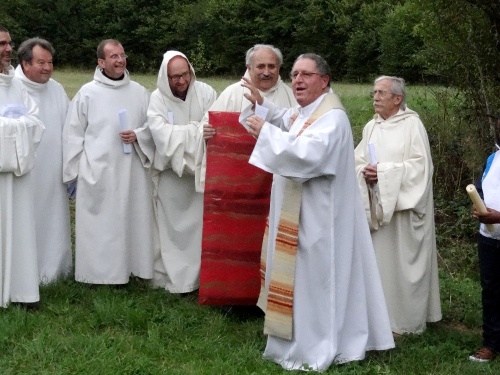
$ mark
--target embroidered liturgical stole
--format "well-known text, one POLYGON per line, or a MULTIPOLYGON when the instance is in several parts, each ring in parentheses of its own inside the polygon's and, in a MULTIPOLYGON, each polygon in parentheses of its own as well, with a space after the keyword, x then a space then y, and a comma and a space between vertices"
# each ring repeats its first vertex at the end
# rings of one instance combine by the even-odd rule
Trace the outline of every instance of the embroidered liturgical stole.
MULTIPOLYGON (((281 208, 280 219, 278 224, 268 293, 266 293, 265 282, 267 251, 269 232, 269 222, 267 222, 261 254, 261 291, 257 305, 265 312, 264 333, 289 340, 293 340, 293 304, 295 265, 298 241, 299 219, 302 191, 302 184, 291 180, 287 178, 285 186, 284 196, 281 208)), ((332 109, 344 109, 337 96, 330 92, 325 96, 298 133, 297 138, 308 127, 324 114, 332 109)), ((296 119, 298 112, 290 117, 291 123, 296 119)))

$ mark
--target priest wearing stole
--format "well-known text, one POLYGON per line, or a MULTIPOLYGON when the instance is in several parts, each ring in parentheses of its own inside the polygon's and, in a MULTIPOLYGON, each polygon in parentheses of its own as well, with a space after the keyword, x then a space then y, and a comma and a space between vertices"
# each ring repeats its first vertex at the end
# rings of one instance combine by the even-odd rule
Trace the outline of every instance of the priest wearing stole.
POLYGON ((258 304, 265 312, 264 333, 268 335, 264 357, 273 360, 286 369, 295 369, 324 371, 333 363, 342 363, 363 359, 367 350, 384 350, 394 347, 385 301, 369 233, 355 176, 353 139, 348 118, 338 98, 330 89, 330 68, 323 58, 315 54, 302 54, 295 61, 291 74, 293 93, 299 105, 287 110, 278 109, 261 96, 248 79, 244 85, 252 91, 248 99, 267 108, 266 122, 250 110, 241 114, 240 121, 257 140, 249 163, 274 174, 270 212, 262 252, 263 282, 258 304))
POLYGON ((376 114, 363 130, 363 138, 355 150, 356 172, 369 224, 372 230, 372 237, 389 313, 392 330, 395 334, 418 333, 424 331, 427 322, 434 322, 441 319, 441 315, 434 217, 432 182, 433 167, 429 143, 426 131, 417 113, 408 108, 405 101, 405 84, 403 78, 383 76, 375 79, 373 95, 373 104, 376 114))

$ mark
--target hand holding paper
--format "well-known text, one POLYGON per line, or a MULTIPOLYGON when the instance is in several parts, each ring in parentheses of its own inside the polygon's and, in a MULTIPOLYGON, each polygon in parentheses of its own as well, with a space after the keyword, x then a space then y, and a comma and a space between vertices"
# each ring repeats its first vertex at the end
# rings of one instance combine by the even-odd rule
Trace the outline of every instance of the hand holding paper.
MULTIPOLYGON (((126 109, 122 109, 118 112, 120 132, 128 130, 127 117, 126 115, 127 113, 126 109)), ((126 154, 130 154, 132 149, 132 145, 131 144, 123 143, 123 152, 126 154)))

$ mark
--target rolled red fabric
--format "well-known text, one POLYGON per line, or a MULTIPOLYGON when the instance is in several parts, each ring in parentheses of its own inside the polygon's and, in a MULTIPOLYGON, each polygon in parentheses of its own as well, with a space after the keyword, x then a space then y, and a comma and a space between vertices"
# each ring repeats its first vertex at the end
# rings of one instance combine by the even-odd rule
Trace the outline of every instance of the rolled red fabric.
POLYGON ((256 141, 238 121, 240 112, 209 112, 209 123, 217 129, 217 135, 209 140, 207 146, 207 162, 205 183, 202 249, 200 274, 199 303, 205 305, 255 305, 260 291, 260 255, 265 225, 269 210, 272 175, 247 163, 256 141))

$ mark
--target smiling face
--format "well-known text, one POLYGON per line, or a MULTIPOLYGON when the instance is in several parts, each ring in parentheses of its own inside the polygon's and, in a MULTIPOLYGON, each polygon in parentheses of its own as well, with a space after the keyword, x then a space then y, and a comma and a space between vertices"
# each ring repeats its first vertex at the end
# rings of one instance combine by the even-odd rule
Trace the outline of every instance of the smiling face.
POLYGON ((308 58, 303 58, 298 60, 297 60, 293 67, 291 75, 292 77, 292 87, 294 95, 298 103, 302 108, 314 102, 319 96, 328 91, 329 75, 320 76, 315 61, 308 58))
POLYGON ((12 41, 8 32, 0 32, 0 73, 2 73, 10 66, 11 62, 12 54, 12 50, 13 50, 11 45, 12 41))
POLYGON ((172 92, 174 96, 179 97, 185 97, 189 87, 191 79, 191 73, 189 65, 185 58, 181 56, 175 56, 168 62, 167 67, 167 73, 169 85, 172 92))
POLYGON ((52 54, 47 50, 37 45, 32 48, 32 57, 31 62, 22 61, 22 67, 23 71, 27 78, 34 82, 41 83, 45 83, 49 81, 53 72, 53 65, 52 54))
POLYGON ((251 64, 247 65, 247 68, 253 85, 258 89, 265 92, 275 86, 279 78, 279 60, 275 53, 269 48, 262 48, 255 51, 252 56, 251 64))
POLYGON ((109 43, 104 46, 103 50, 105 58, 103 59, 99 58, 98 63, 99 67, 104 70, 104 73, 109 77, 115 79, 122 77, 126 69, 126 64, 127 62, 123 47, 119 44, 113 43, 109 43))
POLYGON ((396 114, 399 110, 403 97, 392 93, 392 81, 389 79, 383 79, 376 82, 374 86, 373 95, 373 104, 375 112, 381 116, 384 120, 396 114))

